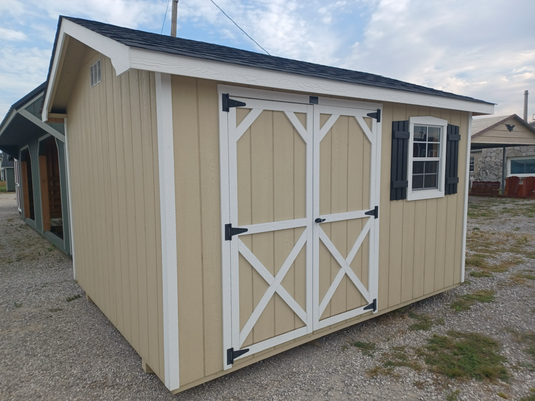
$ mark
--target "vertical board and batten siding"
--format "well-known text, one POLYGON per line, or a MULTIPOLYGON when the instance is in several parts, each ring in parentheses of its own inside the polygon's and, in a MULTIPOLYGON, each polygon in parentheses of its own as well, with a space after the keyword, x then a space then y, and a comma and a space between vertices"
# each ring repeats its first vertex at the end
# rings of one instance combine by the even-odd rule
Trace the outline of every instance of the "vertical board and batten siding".
POLYGON ((431 295, 459 283, 461 279, 463 208, 465 178, 464 174, 468 124, 468 114, 455 111, 408 105, 394 105, 386 102, 383 107, 383 140, 382 144, 379 267, 379 311, 425 296, 431 295), (390 202, 390 170, 392 122, 406 120, 416 116, 429 116, 445 119, 449 123, 460 127, 461 140, 459 148, 459 178, 458 193, 435 199, 411 201, 399 200, 390 202))
POLYGON ((172 76, 173 127, 174 132, 177 244, 178 270, 177 274, 179 331, 180 381, 181 386, 220 372, 223 368, 222 313, 222 278, 219 149, 219 119, 217 83, 210 81, 184 77, 172 76))
POLYGON ((163 380, 164 372, 160 220, 155 85, 154 73, 132 70, 117 77, 109 59, 88 48, 85 53, 67 109, 68 119, 69 151, 73 225, 75 236, 76 279, 88 295, 125 337, 146 362, 163 380), (91 88, 89 69, 100 57, 103 81, 91 88))
MULTIPOLYGON (((422 107, 384 103, 382 125, 382 156, 380 170, 380 190, 379 297, 378 302, 379 314, 442 291, 460 283, 463 215, 465 154, 467 141, 468 113, 422 107), (459 178, 458 193, 438 199, 411 201, 390 201, 390 169, 392 121, 407 120, 412 116, 430 116, 446 119, 448 123, 460 126, 461 140, 459 148, 459 178)), ((219 148, 219 118, 217 82, 185 77, 172 76, 172 88, 175 166, 178 275, 178 299, 180 374, 180 391, 230 372, 223 371, 221 243, 219 148)), ((279 346, 242 358, 235 362, 233 370, 237 369, 337 330, 376 316, 372 314, 365 314, 356 318, 335 324, 279 346)))

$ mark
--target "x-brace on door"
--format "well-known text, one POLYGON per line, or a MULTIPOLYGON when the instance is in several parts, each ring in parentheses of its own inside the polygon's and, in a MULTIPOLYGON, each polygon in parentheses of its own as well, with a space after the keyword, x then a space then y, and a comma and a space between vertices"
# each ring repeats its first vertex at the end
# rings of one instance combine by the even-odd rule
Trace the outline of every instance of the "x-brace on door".
POLYGON ((368 110, 255 99, 236 96, 222 96, 221 119, 221 164, 223 283, 224 365, 228 370, 235 360, 303 336, 325 326, 374 310, 377 290, 376 221, 374 214, 377 188, 374 182, 378 150, 376 120, 367 116, 368 110))

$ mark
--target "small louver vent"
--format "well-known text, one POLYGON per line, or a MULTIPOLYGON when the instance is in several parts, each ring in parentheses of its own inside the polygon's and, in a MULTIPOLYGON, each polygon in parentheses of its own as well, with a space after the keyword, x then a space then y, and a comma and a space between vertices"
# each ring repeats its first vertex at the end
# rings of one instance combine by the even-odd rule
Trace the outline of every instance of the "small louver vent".
POLYGON ((101 64, 100 59, 90 67, 91 84, 91 88, 92 87, 101 82, 101 64))

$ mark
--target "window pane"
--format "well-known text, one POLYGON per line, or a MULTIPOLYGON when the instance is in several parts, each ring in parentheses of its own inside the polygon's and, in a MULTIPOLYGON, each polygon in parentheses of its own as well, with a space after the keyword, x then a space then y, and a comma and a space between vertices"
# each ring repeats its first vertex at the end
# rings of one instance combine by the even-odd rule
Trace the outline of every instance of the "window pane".
POLYGON ((425 175, 424 186, 426 188, 437 188, 437 176, 436 174, 432 174, 430 175, 425 175))
POLYGON ((425 157, 426 155, 426 143, 416 142, 414 143, 413 144, 413 157, 425 157))
POLYGON ((427 127, 428 129, 428 141, 431 142, 440 142, 440 133, 441 129, 438 127, 427 127))
POLYGON ((424 172, 424 163, 426 162, 413 162, 413 173, 416 174, 423 174, 424 172))
POLYGON ((427 156, 430 157, 439 157, 440 147, 441 146, 437 143, 429 143, 428 145, 428 149, 427 156))
POLYGON ((438 161, 434 161, 430 162, 425 162, 425 173, 437 173, 438 167, 438 161))
POLYGON ((511 174, 531 174, 535 173, 535 159, 522 159, 518 160, 511 160, 511 174))
POLYGON ((412 183, 413 189, 422 189, 423 187, 423 176, 421 175, 413 175, 413 178, 412 183))
POLYGON ((427 128, 429 127, 415 125, 414 128, 414 141, 424 141, 425 143, 427 136, 427 128))

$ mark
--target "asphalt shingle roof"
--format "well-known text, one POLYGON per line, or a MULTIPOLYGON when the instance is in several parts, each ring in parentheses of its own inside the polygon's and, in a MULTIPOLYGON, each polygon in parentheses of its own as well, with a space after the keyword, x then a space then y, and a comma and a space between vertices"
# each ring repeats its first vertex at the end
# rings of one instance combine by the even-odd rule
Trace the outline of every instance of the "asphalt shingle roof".
POLYGON ((218 45, 151 33, 73 17, 60 17, 60 25, 63 18, 120 43, 126 46, 171 54, 221 62, 250 67, 259 68, 338 81, 423 94, 481 103, 493 104, 485 101, 459 95, 372 74, 289 59, 218 45))

